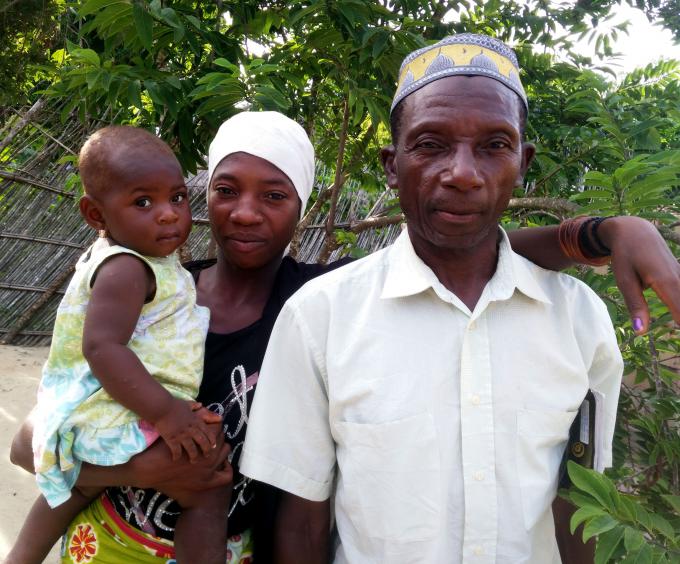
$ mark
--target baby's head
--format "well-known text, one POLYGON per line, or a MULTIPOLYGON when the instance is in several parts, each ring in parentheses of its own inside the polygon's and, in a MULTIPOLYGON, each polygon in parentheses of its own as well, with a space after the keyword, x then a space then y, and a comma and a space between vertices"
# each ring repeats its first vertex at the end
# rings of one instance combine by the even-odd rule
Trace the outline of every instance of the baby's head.
POLYGON ((191 229, 191 216, 187 190, 179 163, 169 146, 148 131, 130 126, 109 126, 95 132, 82 147, 79 157, 79 169, 85 193, 80 202, 80 211, 87 223, 95 229, 106 231, 107 236, 117 243, 147 256, 167 256, 176 250, 187 238, 191 229))

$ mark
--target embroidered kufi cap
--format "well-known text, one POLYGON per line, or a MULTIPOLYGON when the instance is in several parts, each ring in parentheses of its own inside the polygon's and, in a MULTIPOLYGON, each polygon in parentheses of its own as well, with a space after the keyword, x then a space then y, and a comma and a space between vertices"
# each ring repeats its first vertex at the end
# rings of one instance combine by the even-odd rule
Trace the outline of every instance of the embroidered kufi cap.
POLYGON ((483 35, 465 33, 447 37, 433 45, 414 51, 405 58, 400 68, 398 85, 390 111, 404 98, 429 83, 445 77, 459 75, 476 75, 489 77, 499 81, 519 95, 528 112, 527 98, 519 77, 519 67, 514 51, 498 39, 483 35))

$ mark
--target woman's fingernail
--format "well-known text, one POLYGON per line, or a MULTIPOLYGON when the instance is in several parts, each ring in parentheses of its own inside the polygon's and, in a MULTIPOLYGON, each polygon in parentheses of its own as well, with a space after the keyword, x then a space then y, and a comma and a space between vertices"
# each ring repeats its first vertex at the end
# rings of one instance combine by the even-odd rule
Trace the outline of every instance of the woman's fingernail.
POLYGON ((636 317, 636 318, 633 319, 633 328, 635 331, 639 331, 642 329, 643 325, 642 321, 641 319, 636 317))

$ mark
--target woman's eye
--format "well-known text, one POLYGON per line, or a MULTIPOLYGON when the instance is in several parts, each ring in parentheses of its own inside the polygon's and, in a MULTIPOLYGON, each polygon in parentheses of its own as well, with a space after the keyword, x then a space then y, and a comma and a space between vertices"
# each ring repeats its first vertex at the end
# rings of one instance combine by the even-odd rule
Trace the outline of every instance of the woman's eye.
POLYGON ((150 198, 140 198, 135 201, 135 204, 137 207, 146 208, 151 206, 151 202, 150 198))
POLYGON ((235 193, 234 190, 226 186, 217 186, 213 189, 218 193, 226 195, 230 195, 235 193))
POLYGON ((278 201, 283 200, 287 198, 287 195, 282 193, 277 192, 273 192, 268 194, 267 193, 267 198, 278 201))

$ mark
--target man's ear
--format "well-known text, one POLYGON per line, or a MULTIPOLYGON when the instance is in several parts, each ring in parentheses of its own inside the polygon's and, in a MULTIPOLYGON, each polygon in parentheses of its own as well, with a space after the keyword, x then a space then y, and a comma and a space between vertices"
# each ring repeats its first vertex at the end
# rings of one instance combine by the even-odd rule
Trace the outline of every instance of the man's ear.
POLYGON ((396 165, 395 162, 396 150, 393 144, 388 146, 383 147, 380 154, 383 167, 386 175, 388 186, 392 189, 398 189, 396 165))
POLYGON ((88 225, 98 231, 105 230, 106 226, 104 218, 97 201, 89 195, 84 195, 79 202, 79 209, 81 214, 88 225))
POLYGON ((522 161, 519 175, 516 182, 516 186, 523 184, 524 178, 534 158, 536 151, 535 145, 531 143, 522 143, 522 161))

